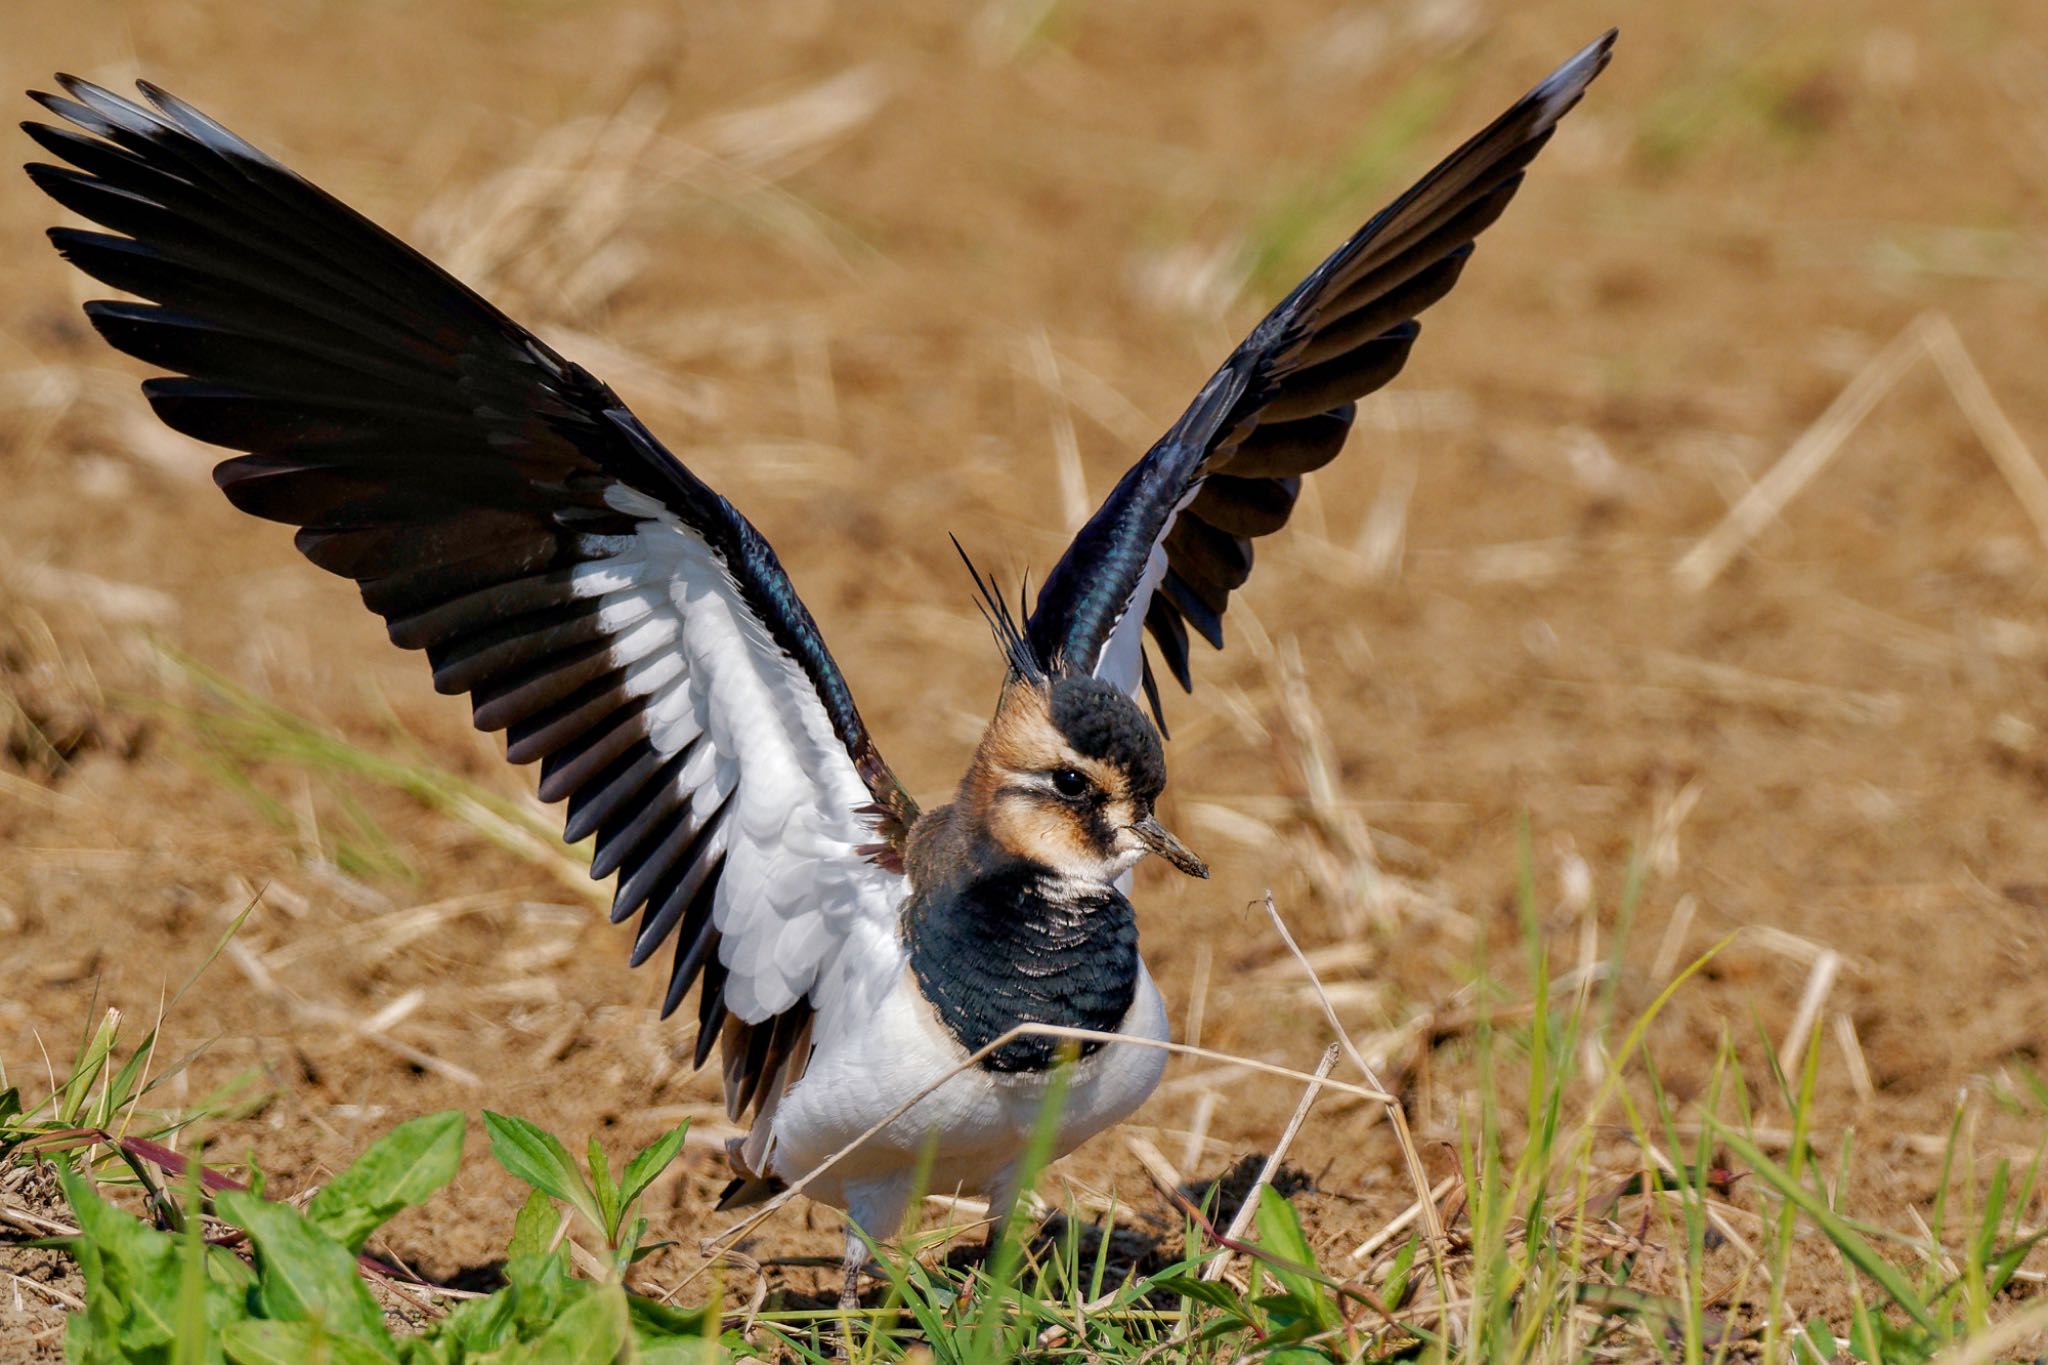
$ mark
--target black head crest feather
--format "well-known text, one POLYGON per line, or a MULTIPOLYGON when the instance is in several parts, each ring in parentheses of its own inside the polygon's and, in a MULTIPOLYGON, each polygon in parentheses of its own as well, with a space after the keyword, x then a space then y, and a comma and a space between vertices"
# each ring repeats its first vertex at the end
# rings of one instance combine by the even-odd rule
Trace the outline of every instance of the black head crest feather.
POLYGON ((1018 623, 1016 616, 1000 594, 992 577, 983 577, 956 536, 948 536, 974 582, 979 599, 976 605, 988 624, 1013 676, 1036 683, 1046 682, 1055 670, 1040 658, 1018 623))

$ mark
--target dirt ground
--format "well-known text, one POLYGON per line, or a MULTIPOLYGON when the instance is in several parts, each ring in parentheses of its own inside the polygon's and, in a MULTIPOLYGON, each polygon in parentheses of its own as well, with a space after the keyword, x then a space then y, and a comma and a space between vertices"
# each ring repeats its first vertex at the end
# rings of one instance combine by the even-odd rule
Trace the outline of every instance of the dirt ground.
MULTIPOLYGON (((992 703, 999 670, 945 533, 1006 574, 1050 566, 1086 494, 1100 496, 1270 301, 1371 210, 1583 42, 1618 22, 1621 48, 1337 463, 1314 476, 1184 696, 1172 695, 1168 821, 1215 866, 1210 882, 1140 873, 1144 951, 1183 1032, 1212 1047, 1306 1068, 1328 1040, 1315 1004, 1254 901, 1270 887, 1356 1034, 1400 1078, 1439 1174, 1465 1108, 1471 1055, 1456 1025, 1480 952, 1517 964, 1515 887, 1525 864, 1561 970, 1612 951, 1630 856, 1647 862, 1619 999, 1639 1011, 1690 957, 1737 933, 1649 1035, 1674 1094, 1697 1095, 1725 1035, 1760 1077, 1820 959, 1841 960, 1822 1005, 1821 1119, 1858 1135, 1851 1207, 1897 1227, 1934 1192, 1938 1142, 1962 1097, 1986 1154, 2040 1142, 2041 1106, 2010 1100, 2047 1045, 2048 538, 1960 401, 1987 391, 2020 440, 2047 454, 2048 12, 2031 0, 1509 5, 1490 0, 907 3, 879 16, 824 0, 658 6, 621 3, 158 5, 17 0, 0 20, 0 90, 47 85, 50 71, 162 82, 457 268, 604 378, 771 538, 820 621, 891 761, 923 800, 943 799, 992 703), (1951 368, 1916 359, 1822 469, 1702 584, 1675 570, 1895 336, 1928 313, 1951 368)), ((170 1098, 192 1101, 239 1077, 265 1099, 211 1139, 300 1189, 404 1116, 444 1107, 504 1109, 621 1150, 696 1115, 684 1173, 654 1191, 661 1230, 687 1242, 720 1226, 716 1077, 688 1071, 691 1026, 656 1021, 659 985, 570 882, 384 787, 260 764, 247 792, 204 761, 163 645, 382 754, 426 757, 510 797, 531 790, 337 581, 299 561, 284 530, 233 513, 205 476, 213 455, 159 430, 76 306, 93 292, 40 239, 55 209, 17 178, 0 207, 0 1059, 27 1088, 109 1004, 143 1027, 259 886, 265 902, 165 1025, 172 1053, 213 1040, 170 1098), (380 857, 341 874, 326 859, 373 845, 380 857)), ((1181 1060, 1135 1123, 1064 1162, 1046 1192, 1117 1193, 1134 1228, 1177 1222, 1125 1139, 1147 1137, 1192 1179, 1267 1149, 1297 1088, 1181 1060)), ((1338 1257, 1410 1199, 1393 1141, 1362 1106, 1320 1106, 1293 1149, 1318 1235, 1338 1257)), ((470 1169, 390 1245, 433 1275, 486 1264, 503 1245, 517 1201, 473 1131, 470 1169)), ((754 1256, 834 1252, 829 1213, 794 1209, 749 1245, 754 1256)), ((52 1351, 55 1312, 0 1286, 0 1339, 52 1351)), ((699 1263, 676 1250, 650 1269, 667 1286, 699 1263)))

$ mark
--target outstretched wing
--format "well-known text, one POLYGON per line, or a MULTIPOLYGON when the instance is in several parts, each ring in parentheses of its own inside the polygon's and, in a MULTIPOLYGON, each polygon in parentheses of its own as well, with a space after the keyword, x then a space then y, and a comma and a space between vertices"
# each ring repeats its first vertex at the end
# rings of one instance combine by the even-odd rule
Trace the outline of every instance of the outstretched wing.
POLYGON ((1246 581, 1252 568, 1252 540, 1278 530, 1287 521, 1304 475, 1334 460, 1347 439, 1357 401, 1397 375, 1420 329, 1415 316, 1450 291, 1472 250, 1474 238, 1500 215, 1522 181, 1524 169, 1609 60, 1614 31, 1582 50, 1369 222, 1297 286, 1254 330, 1210 379, 1181 418, 1124 477, 1083 527, 1042 586, 1027 629, 1035 653, 1147 693, 1157 715, 1160 703, 1142 643, 1145 629, 1183 689, 1191 689, 1188 626, 1219 650, 1228 595, 1246 581))
POLYGON ((33 139, 70 166, 29 165, 31 179, 64 206, 111 231, 51 230, 58 251, 93 278, 149 301, 88 303, 90 320, 114 347, 175 373, 142 386, 162 420, 191 437, 247 453, 219 464, 214 477, 237 508, 299 527, 295 543, 318 566, 354 580, 398 646, 427 651, 438 691, 470 694, 478 728, 506 732, 509 760, 541 763, 540 797, 568 803, 566 839, 594 838, 593 877, 618 876, 611 918, 640 917, 633 963, 673 945, 666 1014, 701 976, 699 1065, 723 1034, 730 1105, 769 1101, 801 1057, 812 1009, 859 970, 843 959, 893 921, 901 874, 885 868, 916 810, 879 756, 814 623, 764 539, 732 506, 669 454, 610 391, 416 252, 183 102, 144 84, 152 109, 62 76, 69 98, 33 95, 71 128, 24 124, 33 139))

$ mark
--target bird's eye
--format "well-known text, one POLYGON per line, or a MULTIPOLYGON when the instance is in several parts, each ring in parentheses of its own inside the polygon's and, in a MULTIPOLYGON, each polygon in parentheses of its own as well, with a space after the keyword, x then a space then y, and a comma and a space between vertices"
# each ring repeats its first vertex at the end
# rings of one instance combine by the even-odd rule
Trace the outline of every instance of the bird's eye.
POLYGON ((1053 772, 1051 779, 1055 790, 1062 798, 1070 800, 1077 799, 1082 796, 1091 788, 1086 777, 1078 771, 1070 768, 1061 768, 1053 772))

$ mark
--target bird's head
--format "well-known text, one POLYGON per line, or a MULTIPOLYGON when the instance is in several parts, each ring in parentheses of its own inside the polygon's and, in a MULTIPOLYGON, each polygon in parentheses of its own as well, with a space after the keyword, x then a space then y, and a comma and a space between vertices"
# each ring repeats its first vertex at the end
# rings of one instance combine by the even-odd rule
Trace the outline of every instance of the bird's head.
POLYGON ((1112 684, 1087 676, 1022 676, 1012 673, 963 785, 962 796, 995 843, 1007 852, 1077 877, 1108 885, 1148 853, 1156 853, 1189 876, 1207 877, 1207 866, 1159 823, 1153 809, 1166 781, 1163 749, 1158 731, 1127 694, 1112 684))

